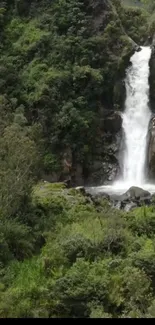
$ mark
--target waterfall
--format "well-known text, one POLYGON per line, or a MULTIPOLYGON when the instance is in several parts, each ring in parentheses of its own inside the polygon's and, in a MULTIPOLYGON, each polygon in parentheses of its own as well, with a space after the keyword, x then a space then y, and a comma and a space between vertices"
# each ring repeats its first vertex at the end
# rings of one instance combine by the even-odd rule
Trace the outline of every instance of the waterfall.
POLYGON ((130 60, 132 65, 127 70, 125 83, 126 85, 126 94, 125 109, 123 115, 123 125, 122 125, 124 133, 125 148, 123 156, 123 169, 122 182, 128 185, 128 187, 133 185, 140 186, 144 185, 146 181, 145 176, 145 167, 147 147, 147 141, 148 127, 151 116, 151 112, 148 105, 149 101, 149 62, 151 55, 151 49, 148 47, 141 47, 141 51, 134 53, 130 60))
POLYGON ((149 63, 151 56, 151 47, 141 47, 140 51, 134 53, 130 60, 131 64, 127 70, 125 82, 126 88, 126 98, 124 110, 122 115, 123 123, 122 122, 124 149, 121 153, 121 161, 122 171, 120 179, 110 185, 98 187, 95 191, 100 192, 105 192, 111 194, 116 193, 121 194, 128 190, 132 186, 137 186, 147 190, 155 194, 155 185, 151 184, 147 184, 146 175, 147 147, 147 142, 148 128, 151 117, 151 112, 149 108, 149 63))

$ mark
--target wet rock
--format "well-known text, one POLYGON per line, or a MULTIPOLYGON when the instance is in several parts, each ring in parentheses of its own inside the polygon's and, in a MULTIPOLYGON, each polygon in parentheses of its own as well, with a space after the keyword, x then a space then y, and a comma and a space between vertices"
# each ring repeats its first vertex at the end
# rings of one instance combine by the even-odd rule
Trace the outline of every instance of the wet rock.
POLYGON ((140 52, 142 50, 141 47, 136 44, 135 47, 135 51, 140 52))
POLYGON ((105 132, 107 132, 116 133, 120 131, 122 126, 122 118, 119 112, 114 112, 112 115, 106 118, 105 117, 104 124, 104 128, 105 132))
POLYGON ((123 195, 111 195, 110 198, 111 203, 112 201, 112 206, 117 209, 124 209, 127 204, 129 204, 128 198, 127 200, 123 195))
POLYGON ((151 47, 154 55, 155 47, 155 33, 152 37, 152 42, 151 47))
POLYGON ((125 193, 121 195, 112 195, 111 194, 110 199, 113 205, 113 207, 127 211, 129 211, 136 207, 141 206, 144 204, 148 204, 147 205, 151 204, 151 195, 148 191, 141 189, 143 188, 136 187, 132 186, 134 187, 129 188, 129 190, 125 193))
POLYGON ((122 208, 122 204, 121 201, 116 202, 114 205, 113 203, 113 207, 119 210, 122 208))
POLYGON ((123 193, 122 198, 124 198, 124 200, 130 199, 128 200, 132 201, 131 200, 133 201, 138 200, 143 201, 147 201, 151 200, 151 196, 150 192, 147 191, 135 186, 131 187, 130 187, 128 191, 124 194, 123 193))
POLYGON ((89 174, 85 182, 85 186, 89 187, 96 186, 101 186, 104 184, 110 184, 116 177, 118 172, 119 166, 114 155, 112 155, 107 162, 95 162, 95 166, 93 163, 92 166, 90 168, 89 174), (111 162, 110 161, 114 160, 115 158, 115 161, 111 162), (94 168, 96 167, 97 165, 97 168, 94 168), (98 168, 99 167, 100 165, 100 168, 98 168))
POLYGON ((151 58, 149 63, 150 69, 149 81, 150 89, 150 106, 153 113, 155 113, 155 35, 154 35, 152 43, 152 51, 151 58))
POLYGON ((146 41, 145 40, 144 46, 152 46, 152 37, 150 36, 149 35, 146 41))
POLYGON ((133 202, 129 202, 131 203, 127 203, 124 208, 124 211, 128 212, 132 210, 137 207, 137 204, 133 202))
POLYGON ((114 165, 113 167, 112 165, 110 176, 109 174, 108 181, 110 181, 106 183, 108 183, 113 181, 116 177, 118 170, 118 165, 114 165))
POLYGON ((149 128, 149 132, 148 147, 148 160, 149 174, 149 178, 153 180, 154 178, 155 180, 155 116, 153 116, 150 122, 149 128))

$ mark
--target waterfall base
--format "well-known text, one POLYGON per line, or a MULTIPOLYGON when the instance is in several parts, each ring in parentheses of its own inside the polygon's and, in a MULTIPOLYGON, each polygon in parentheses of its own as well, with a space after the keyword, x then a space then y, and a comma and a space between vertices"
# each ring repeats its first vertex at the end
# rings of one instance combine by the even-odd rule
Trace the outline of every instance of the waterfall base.
POLYGON ((155 185, 151 184, 145 184, 140 186, 142 187, 133 186, 129 186, 132 184, 127 184, 118 182, 112 185, 96 187, 90 187, 85 189, 87 193, 96 198, 104 198, 108 200, 110 205, 117 209, 120 209, 125 211, 129 211, 137 207, 140 207, 145 205, 147 206, 151 205, 155 203, 155 185))
POLYGON ((110 185, 105 185, 97 187, 90 187, 86 189, 92 193, 98 194, 99 193, 105 193, 109 195, 114 195, 114 194, 118 195, 122 195, 123 194, 127 191, 128 191, 130 187, 134 186, 138 187, 137 186, 153 194, 155 193, 155 184, 133 184, 121 182, 115 182, 114 184, 110 185))

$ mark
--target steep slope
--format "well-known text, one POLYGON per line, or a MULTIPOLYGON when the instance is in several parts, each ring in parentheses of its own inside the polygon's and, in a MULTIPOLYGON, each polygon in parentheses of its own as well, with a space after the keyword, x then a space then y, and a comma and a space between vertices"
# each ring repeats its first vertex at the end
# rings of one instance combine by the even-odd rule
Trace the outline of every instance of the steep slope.
POLYGON ((118 161, 117 155, 120 141, 116 135, 121 127, 121 119, 117 111, 123 109, 124 93, 124 86, 122 81, 129 58, 135 45, 128 35, 138 43, 144 35, 144 28, 139 30, 139 20, 145 24, 145 16, 140 10, 136 9, 132 20, 129 15, 129 10, 125 11, 120 5, 120 1, 100 0, 95 1, 91 0, 80 1, 70 0, 57 1, 41 0, 29 0, 29 6, 25 0, 17 0, 12 2, 8 1, 1 3, 0 15, 1 33, 0 86, 1 95, 14 103, 14 109, 21 105, 24 107, 26 116, 30 124, 38 121, 42 134, 40 142, 36 134, 36 140, 43 159, 42 163, 43 177, 52 180, 60 180, 69 177, 73 183, 80 184, 84 182, 94 184, 100 184, 109 178, 114 177, 117 171, 118 161), (134 21, 136 25, 134 31, 132 26, 134 21))
MULTIPOLYGON (((128 65, 130 56, 142 43, 151 41, 154 31, 154 20, 148 25, 148 13, 141 9, 122 7, 119 0, 89 0, 85 1, 65 0, 6 0, 0 3, 0 46, 1 50, 0 63, 0 318, 135 318, 155 318, 155 197, 134 186, 121 197, 113 197, 113 203, 99 194, 92 196, 82 187, 68 189, 63 182, 51 183, 43 181, 38 182, 38 178, 61 180, 71 178, 72 184, 86 182, 90 184, 99 184, 113 178, 118 171, 118 151, 121 140, 121 113, 125 96, 124 83, 125 69, 128 65), (135 205, 145 203, 150 205, 134 209, 135 205), (119 211, 118 207, 128 210, 132 208, 131 212, 119 211), (117 209, 110 205, 117 204, 117 209)), ((155 64, 151 72, 151 97, 155 94, 154 73, 155 64)), ((155 159, 155 140, 151 144, 154 148, 153 157, 149 151, 153 167, 155 159)), ((151 119, 150 128, 154 134, 155 119, 151 119)), ((151 65, 154 59, 152 55, 151 65)))

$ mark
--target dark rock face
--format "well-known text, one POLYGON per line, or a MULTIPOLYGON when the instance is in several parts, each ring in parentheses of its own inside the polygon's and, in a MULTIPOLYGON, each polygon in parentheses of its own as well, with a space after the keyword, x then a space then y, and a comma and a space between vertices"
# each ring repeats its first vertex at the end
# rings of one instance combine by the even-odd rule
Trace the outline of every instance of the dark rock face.
POLYGON ((121 116, 119 112, 112 112, 111 115, 106 118, 105 117, 104 124, 104 128, 105 132, 109 132, 110 131, 112 133, 116 133, 120 131, 122 126, 122 120, 121 116))
POLYGON ((94 32, 98 32, 98 33, 104 29, 109 21, 109 13, 111 10, 111 6, 109 1, 107 0, 89 0, 89 6, 93 12, 94 19, 93 20, 93 26, 94 32))
POLYGON ((148 177, 149 179, 154 181, 155 179, 155 35, 152 36, 154 37, 149 37, 148 42, 151 43, 152 52, 150 62, 149 61, 150 69, 149 83, 150 87, 150 107, 152 111, 152 115, 153 115, 150 121, 148 139, 148 156, 147 160, 148 168, 148 177))
POLYGON ((149 171, 148 173, 149 179, 154 180, 155 180, 155 115, 151 120, 150 122, 149 129, 148 147, 148 167, 149 171))
POLYGON ((85 185, 90 186, 98 186, 103 184, 107 184, 111 182, 115 179, 119 172, 119 153, 121 140, 121 136, 122 120, 121 113, 117 111, 109 111, 105 110, 99 122, 100 134, 96 143, 96 147, 94 149, 95 160, 90 161, 89 164, 88 177, 85 178, 85 185))
POLYGON ((150 104, 152 112, 155 113, 155 38, 154 36, 152 43, 152 53, 149 65, 150 65, 150 74, 149 78, 150 90, 150 104))

